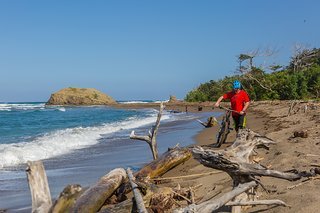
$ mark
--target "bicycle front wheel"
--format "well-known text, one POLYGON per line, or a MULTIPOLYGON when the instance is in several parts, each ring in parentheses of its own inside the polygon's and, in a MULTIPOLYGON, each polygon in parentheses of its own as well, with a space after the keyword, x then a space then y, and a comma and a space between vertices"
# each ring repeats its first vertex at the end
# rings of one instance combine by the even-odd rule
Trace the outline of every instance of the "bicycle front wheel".
POLYGON ((217 147, 220 147, 224 142, 225 144, 226 138, 227 140, 227 136, 229 133, 229 125, 227 121, 226 123, 226 119, 227 118, 223 117, 221 127, 217 137, 217 147))

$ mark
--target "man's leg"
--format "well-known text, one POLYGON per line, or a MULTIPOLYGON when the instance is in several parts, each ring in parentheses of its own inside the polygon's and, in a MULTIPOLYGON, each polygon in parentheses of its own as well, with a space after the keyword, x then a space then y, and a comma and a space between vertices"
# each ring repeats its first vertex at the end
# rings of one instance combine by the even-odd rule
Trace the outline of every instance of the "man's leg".
POLYGON ((240 115, 239 118, 238 128, 241 128, 242 129, 246 127, 246 119, 245 115, 240 115))
POLYGON ((234 125, 235 130, 238 132, 239 126, 239 120, 240 122, 239 117, 240 116, 231 116, 233 117, 234 125))

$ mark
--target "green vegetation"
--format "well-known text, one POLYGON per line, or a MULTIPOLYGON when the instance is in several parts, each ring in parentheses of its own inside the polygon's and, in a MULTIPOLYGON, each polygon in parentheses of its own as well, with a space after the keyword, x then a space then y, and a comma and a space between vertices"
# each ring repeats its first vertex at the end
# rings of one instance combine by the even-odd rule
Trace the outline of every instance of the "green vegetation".
POLYGON ((251 66, 239 75, 230 76, 220 80, 215 81, 213 80, 202 84, 197 88, 191 91, 186 95, 185 100, 190 102, 207 101, 216 101, 220 96, 226 92, 231 91, 232 82, 237 79, 241 81, 244 90, 246 90, 252 100, 269 100, 278 99, 282 100, 303 99, 320 99, 320 49, 313 48, 315 49, 305 49, 295 56, 291 58, 291 62, 287 67, 283 68, 279 65, 275 65, 269 68, 272 72, 268 73, 261 68, 252 66, 252 61, 253 57, 248 57, 244 58, 244 54, 239 55, 239 60, 242 62, 248 59, 251 66))
POLYGON ((94 99, 98 99, 99 95, 96 93, 94 93, 93 96, 94 99))

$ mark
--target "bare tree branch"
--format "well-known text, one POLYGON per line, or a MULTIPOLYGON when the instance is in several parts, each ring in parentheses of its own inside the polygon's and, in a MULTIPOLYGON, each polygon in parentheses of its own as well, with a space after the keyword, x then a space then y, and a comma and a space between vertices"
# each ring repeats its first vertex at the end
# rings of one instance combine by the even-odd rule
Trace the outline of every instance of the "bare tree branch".
POLYGON ((147 142, 150 147, 154 159, 157 159, 158 157, 158 152, 156 138, 158 130, 160 123, 161 118, 164 106, 162 101, 160 104, 160 107, 155 125, 153 126, 152 127, 151 132, 149 129, 148 133, 149 134, 145 136, 141 136, 135 135, 134 131, 132 131, 130 135, 130 139, 134 139, 143 141, 147 142))

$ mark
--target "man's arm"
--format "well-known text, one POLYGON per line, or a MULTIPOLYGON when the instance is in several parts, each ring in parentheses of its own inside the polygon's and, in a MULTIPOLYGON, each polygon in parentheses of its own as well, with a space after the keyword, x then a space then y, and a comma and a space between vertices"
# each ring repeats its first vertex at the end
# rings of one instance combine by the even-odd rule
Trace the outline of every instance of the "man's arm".
POLYGON ((220 103, 224 98, 222 95, 217 101, 215 104, 215 107, 219 107, 220 103))
POLYGON ((250 104, 250 101, 246 102, 243 109, 240 113, 242 115, 243 113, 244 115, 246 111, 250 104))

